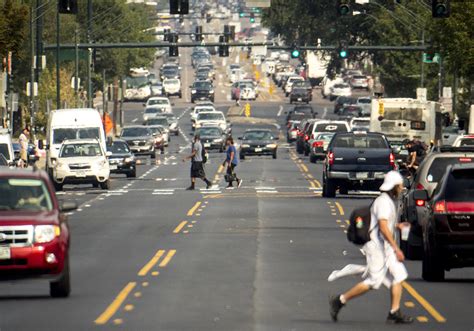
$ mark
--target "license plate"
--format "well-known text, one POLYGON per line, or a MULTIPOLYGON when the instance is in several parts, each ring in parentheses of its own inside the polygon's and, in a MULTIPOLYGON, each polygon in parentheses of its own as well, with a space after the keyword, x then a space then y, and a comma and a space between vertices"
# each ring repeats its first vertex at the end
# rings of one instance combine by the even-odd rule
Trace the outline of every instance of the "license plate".
POLYGON ((205 142, 204 147, 207 148, 211 147, 211 144, 210 143, 206 143, 205 142))
POLYGON ((356 173, 356 178, 359 179, 367 179, 368 177, 368 173, 366 172, 360 172, 356 173))
POLYGON ((79 171, 76 173, 76 177, 86 177, 86 173, 83 171, 79 171))
POLYGON ((11 258, 11 254, 10 247, 0 247, 0 260, 6 260, 11 258))
POLYGON ((262 152, 262 148, 255 148, 255 152, 262 152))
POLYGON ((110 170, 116 170, 117 169, 117 165, 111 165, 109 166, 110 170))

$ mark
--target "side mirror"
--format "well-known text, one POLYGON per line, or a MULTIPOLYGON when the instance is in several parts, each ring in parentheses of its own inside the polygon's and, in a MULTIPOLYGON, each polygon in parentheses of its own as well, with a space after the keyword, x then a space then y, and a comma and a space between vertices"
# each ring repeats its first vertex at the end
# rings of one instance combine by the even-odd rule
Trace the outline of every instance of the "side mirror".
POLYGON ((60 203, 60 211, 63 212, 70 212, 75 210, 79 207, 78 206, 76 202, 69 201, 65 201, 60 203))
POLYGON ((415 190, 413 194, 414 201, 415 200, 420 200, 425 201, 429 200, 428 192, 425 190, 415 190))
POLYGON ((108 157, 112 156, 112 152, 111 151, 107 151, 106 153, 106 157, 108 157))

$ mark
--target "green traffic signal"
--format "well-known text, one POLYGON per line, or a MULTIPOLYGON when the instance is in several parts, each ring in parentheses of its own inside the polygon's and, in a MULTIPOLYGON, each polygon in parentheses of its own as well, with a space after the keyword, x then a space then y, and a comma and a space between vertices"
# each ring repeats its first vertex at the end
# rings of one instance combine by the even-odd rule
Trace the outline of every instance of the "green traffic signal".
POLYGON ((339 55, 341 58, 346 58, 347 56, 347 51, 345 50, 340 50, 339 55))
POLYGON ((293 51, 292 49, 291 56, 293 58, 299 58, 300 54, 300 51, 298 49, 294 49, 293 51))
POLYGON ((241 12, 239 15, 241 18, 245 16, 245 13, 241 12))

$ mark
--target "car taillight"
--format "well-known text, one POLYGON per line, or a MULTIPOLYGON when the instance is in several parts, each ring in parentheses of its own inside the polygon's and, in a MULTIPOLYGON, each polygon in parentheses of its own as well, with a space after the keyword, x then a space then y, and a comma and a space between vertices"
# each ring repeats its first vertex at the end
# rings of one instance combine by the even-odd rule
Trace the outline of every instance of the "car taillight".
POLYGON ((420 183, 419 182, 416 186, 416 190, 425 190, 424 186, 420 183))
POLYGON ((459 162, 463 163, 467 163, 472 162, 472 159, 471 158, 463 157, 464 158, 459 158, 459 162))
POLYGON ((314 141, 312 145, 314 147, 322 147, 324 143, 323 141, 314 141))
POLYGON ((442 214, 446 213, 446 202, 443 200, 435 202, 434 208, 434 212, 438 214, 442 214))
POLYGON ((306 142, 307 141, 309 140, 309 136, 307 135, 304 136, 306 142))
POLYGON ((420 207, 424 207, 425 205, 425 201, 423 200, 416 200, 416 202, 415 200, 416 206, 420 207))
POLYGON ((331 167, 334 163, 334 153, 332 152, 331 151, 328 155, 328 163, 331 167))
POLYGON ((393 168, 395 168, 395 157, 393 153, 390 153, 389 159, 390 163, 390 166, 393 168))

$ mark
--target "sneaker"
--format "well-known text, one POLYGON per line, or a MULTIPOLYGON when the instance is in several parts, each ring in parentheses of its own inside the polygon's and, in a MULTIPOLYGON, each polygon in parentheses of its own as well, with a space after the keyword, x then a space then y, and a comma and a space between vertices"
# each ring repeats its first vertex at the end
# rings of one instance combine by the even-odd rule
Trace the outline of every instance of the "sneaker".
POLYGON ((414 320, 412 317, 405 315, 401 313, 400 309, 393 313, 393 314, 389 312, 386 322, 392 324, 409 324, 414 322, 414 320))
POLYGON ((334 322, 337 322, 338 313, 344 305, 340 300, 339 295, 335 296, 331 296, 329 300, 330 312, 331 317, 334 322))
POLYGON ((189 186, 191 187, 186 188, 186 190, 194 190, 195 189, 194 186, 189 186))
POLYGON ((236 187, 240 188, 242 184, 243 180, 241 179, 239 179, 238 182, 238 186, 236 187))

